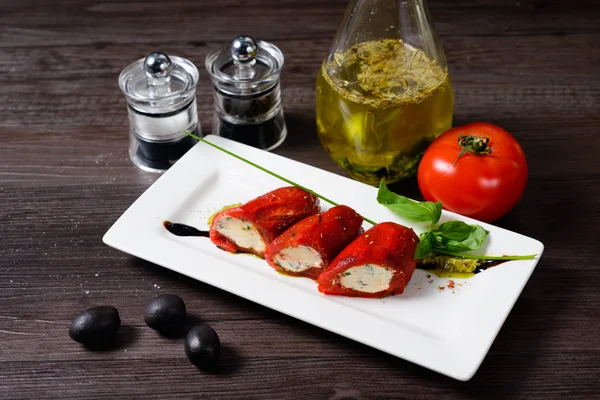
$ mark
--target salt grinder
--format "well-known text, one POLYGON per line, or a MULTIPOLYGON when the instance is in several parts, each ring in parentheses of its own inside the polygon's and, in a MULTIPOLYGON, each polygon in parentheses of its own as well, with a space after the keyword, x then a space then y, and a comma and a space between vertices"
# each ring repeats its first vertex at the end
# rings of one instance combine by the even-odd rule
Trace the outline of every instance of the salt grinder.
POLYGON ((285 140, 287 132, 280 95, 280 74, 284 59, 282 52, 273 44, 246 36, 239 36, 226 46, 207 55, 205 65, 213 81, 214 93, 214 102, 213 133, 246 144, 265 150, 273 150, 285 140))
POLYGON ((119 85, 127 100, 130 129, 129 154, 133 163, 144 170, 154 172, 164 172, 188 151, 197 142, 183 131, 188 131, 202 137, 200 125, 198 121, 196 101, 196 88, 199 76, 197 68, 187 59, 156 52, 131 64, 122 71, 119 78, 119 85))

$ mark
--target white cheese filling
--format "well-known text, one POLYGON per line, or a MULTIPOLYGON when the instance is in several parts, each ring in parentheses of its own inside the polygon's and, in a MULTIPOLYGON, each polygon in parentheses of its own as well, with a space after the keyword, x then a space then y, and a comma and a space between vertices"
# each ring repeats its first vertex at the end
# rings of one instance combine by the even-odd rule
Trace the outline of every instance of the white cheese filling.
POLYGON ((346 288, 369 293, 376 293, 388 289, 394 274, 394 271, 381 266, 368 264, 350 268, 341 274, 340 275, 339 281, 342 286, 346 288))
POLYGON ((313 267, 323 267, 323 261, 319 253, 312 248, 307 246, 299 246, 297 247, 289 247, 285 248, 273 257, 273 260, 277 265, 286 270, 296 272, 301 272, 313 267))
POLYGON ((259 252, 264 252, 266 246, 257 230, 250 222, 235 218, 224 216, 217 221, 217 232, 227 237, 235 243, 239 247, 247 249, 253 249, 259 252))

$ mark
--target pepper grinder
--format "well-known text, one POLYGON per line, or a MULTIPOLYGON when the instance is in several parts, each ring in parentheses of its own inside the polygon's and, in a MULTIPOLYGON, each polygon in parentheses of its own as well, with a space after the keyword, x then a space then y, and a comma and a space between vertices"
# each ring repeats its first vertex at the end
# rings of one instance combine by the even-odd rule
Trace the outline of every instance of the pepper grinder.
POLYGON ((249 145, 266 150, 273 150, 285 140, 287 132, 280 95, 280 74, 284 60, 282 52, 273 44, 246 36, 239 36, 226 46, 209 54, 206 59, 205 65, 213 82, 214 92, 214 102, 213 133, 249 145))
POLYGON ((187 152, 197 141, 184 133, 185 130, 202 137, 200 125, 198 121, 196 101, 196 88, 199 77, 198 69, 188 60, 156 51, 128 66, 120 74, 119 85, 127 100, 130 129, 129 154, 132 162, 141 169, 152 172, 164 172, 187 152))

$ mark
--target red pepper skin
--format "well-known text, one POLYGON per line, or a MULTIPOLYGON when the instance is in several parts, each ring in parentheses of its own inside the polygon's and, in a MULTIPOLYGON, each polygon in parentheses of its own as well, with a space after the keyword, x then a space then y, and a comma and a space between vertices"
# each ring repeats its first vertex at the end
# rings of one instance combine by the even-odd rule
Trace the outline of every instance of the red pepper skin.
POLYGON ((337 256, 327 269, 318 278, 318 289, 321 293, 354 297, 379 298, 384 297, 390 294, 394 295, 403 293, 405 285, 409 282, 416 267, 416 260, 413 259, 415 250, 419 240, 413 230, 402 225, 391 222, 385 222, 376 225, 357 238, 337 256), (388 268, 394 271, 389 287, 385 290, 374 293, 363 292, 343 287, 339 281, 340 274, 353 267, 366 264, 373 264, 388 268))
POLYGON ((265 252, 265 258, 271 267, 282 273, 295 276, 304 276, 316 280, 321 273, 338 254, 361 233, 362 217, 351 208, 340 204, 323 213, 311 216, 294 225, 279 236, 269 244, 265 252), (321 266, 312 267, 302 271, 291 271, 283 268, 275 263, 274 257, 287 247, 307 246, 319 253, 323 262, 321 266))
POLYGON ((294 224, 320 211, 319 198, 297 187, 291 186, 277 189, 251 200, 240 206, 222 211, 216 214, 213 219, 210 230, 210 240, 218 247, 226 251, 234 253, 239 252, 248 252, 263 257, 263 253, 254 249, 241 248, 232 240, 217 231, 217 224, 221 218, 230 217, 247 221, 253 224, 262 238, 263 242, 267 245, 288 228, 294 224))

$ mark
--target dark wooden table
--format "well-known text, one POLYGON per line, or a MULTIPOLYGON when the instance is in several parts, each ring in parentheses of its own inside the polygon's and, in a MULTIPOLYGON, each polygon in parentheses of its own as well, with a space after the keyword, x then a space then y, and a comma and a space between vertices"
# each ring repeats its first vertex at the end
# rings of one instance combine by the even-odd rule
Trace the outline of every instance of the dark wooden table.
MULTIPOLYGON (((600 398, 600 264, 597 252, 600 215, 600 14, 596 0, 548 1, 430 0, 431 11, 445 47, 456 96, 455 125, 481 119, 499 124, 517 137, 529 158, 530 180, 523 200, 497 225, 542 240, 547 250, 473 380, 458 382, 107 247, 100 238, 128 206, 158 177, 131 165, 127 153, 128 124, 124 100, 116 81, 123 66, 157 49, 188 58, 200 67, 202 76, 198 91, 199 116, 205 131, 210 131, 212 93, 203 64, 207 53, 243 32, 278 44, 287 58, 281 84, 290 137, 276 153, 342 174, 318 144, 314 121, 314 84, 317 68, 327 53, 347 1, 295 0, 118 1, 71 0, 65 1, 2 0, 0 7, 0 399, 71 398, 310 398, 321 399, 412 398, 523 398, 568 399, 600 398), (163 339, 145 326, 142 313, 152 297, 166 293, 180 294, 195 315, 218 330, 224 344, 220 373, 204 374, 186 361, 181 340, 163 339), (81 309, 109 303, 120 309, 123 325, 118 346, 109 352, 88 352, 66 334, 71 320, 81 309)), ((420 196, 414 179, 394 187, 408 196, 420 196)))

